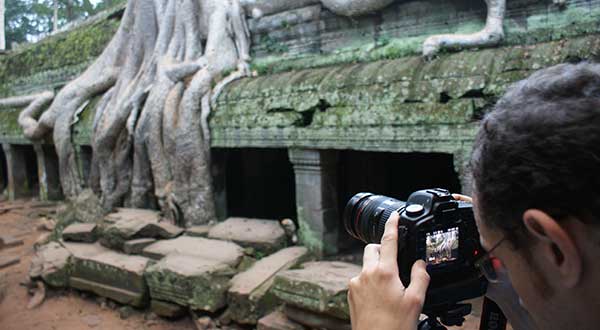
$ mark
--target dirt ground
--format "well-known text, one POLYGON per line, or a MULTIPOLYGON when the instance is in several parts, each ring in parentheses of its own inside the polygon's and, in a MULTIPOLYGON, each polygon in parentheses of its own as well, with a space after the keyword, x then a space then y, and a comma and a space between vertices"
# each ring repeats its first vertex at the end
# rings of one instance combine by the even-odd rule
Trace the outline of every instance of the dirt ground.
POLYGON ((78 329, 115 330, 128 329, 175 330, 196 330, 189 316, 177 321, 168 321, 157 317, 150 312, 142 311, 133 311, 132 315, 122 320, 119 311, 120 306, 109 303, 102 304, 103 300, 91 295, 82 294, 72 290, 49 290, 43 304, 32 310, 26 309, 30 298, 26 288, 20 284, 26 277, 33 254, 33 246, 38 238, 44 231, 36 229, 40 222, 40 215, 52 211, 53 207, 39 207, 44 205, 39 202, 24 200, 13 202, 0 202, 0 210, 11 208, 16 208, 0 215, 0 235, 9 235, 22 239, 25 243, 19 246, 0 250, 0 256, 19 256, 21 260, 18 264, 1 269, 0 273, 4 273, 7 278, 8 286, 6 295, 0 306, 0 330, 22 330, 29 329, 50 330, 59 329, 63 330, 78 329))
MULTIPOLYGON (((20 330, 27 329, 52 330, 56 329, 65 330, 77 329, 112 330, 130 329, 169 330, 195 330, 196 327, 189 316, 176 321, 162 319, 147 311, 133 310, 130 316, 122 320, 119 306, 96 296, 72 290, 48 290, 44 304, 34 309, 28 311, 27 306, 30 298, 27 288, 20 284, 25 280, 34 251, 34 244, 42 234, 49 232, 39 228, 42 219, 55 210, 57 206, 30 200, 19 200, 14 202, 0 201, 0 235, 9 235, 23 240, 25 244, 14 247, 1 249, 0 256, 20 256, 20 263, 4 268, 0 268, 0 273, 6 276, 8 286, 6 296, 0 304, 0 330, 20 330)), ((474 313, 460 329, 473 330, 480 328, 478 319, 480 302, 476 301, 474 305, 474 313)))

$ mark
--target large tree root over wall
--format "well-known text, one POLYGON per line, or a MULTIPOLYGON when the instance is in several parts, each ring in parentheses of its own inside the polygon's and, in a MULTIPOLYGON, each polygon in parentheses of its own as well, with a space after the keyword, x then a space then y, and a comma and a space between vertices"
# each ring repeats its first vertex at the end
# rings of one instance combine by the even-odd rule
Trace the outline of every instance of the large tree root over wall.
POLYGON ((213 95, 212 85, 223 86, 218 82, 228 82, 248 74, 249 48, 249 35, 244 12, 238 0, 129 0, 120 28, 103 53, 81 76, 67 85, 57 94, 49 108, 38 119, 37 108, 28 112, 20 123, 29 138, 38 139, 51 131, 60 161, 61 182, 65 196, 74 197, 82 191, 83 183, 77 168, 72 137, 72 126, 92 98, 100 96, 93 125, 93 156, 90 180, 92 188, 101 198, 104 208, 109 209, 122 205, 141 208, 158 207, 177 224, 183 226, 205 223, 215 218, 213 195, 211 186, 209 134, 207 120, 213 95), (224 78, 224 72, 234 72, 224 78))

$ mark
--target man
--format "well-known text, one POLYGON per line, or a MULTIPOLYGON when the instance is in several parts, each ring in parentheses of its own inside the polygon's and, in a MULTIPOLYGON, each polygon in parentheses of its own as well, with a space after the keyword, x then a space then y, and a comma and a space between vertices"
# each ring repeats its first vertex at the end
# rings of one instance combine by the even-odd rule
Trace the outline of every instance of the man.
MULTIPOLYGON (((581 63, 560 65, 537 72, 529 78, 514 85, 483 120, 475 142, 471 163, 473 175, 474 212, 483 247, 502 263, 515 290, 539 329, 598 329, 600 322, 600 212, 600 64, 581 63)), ((399 280, 397 262, 398 214, 393 214, 388 221, 381 245, 370 245, 365 248, 362 274, 350 281, 349 299, 353 328, 357 330, 372 329, 415 329, 429 282, 425 262, 419 261, 413 266, 410 286, 406 287, 399 280)))

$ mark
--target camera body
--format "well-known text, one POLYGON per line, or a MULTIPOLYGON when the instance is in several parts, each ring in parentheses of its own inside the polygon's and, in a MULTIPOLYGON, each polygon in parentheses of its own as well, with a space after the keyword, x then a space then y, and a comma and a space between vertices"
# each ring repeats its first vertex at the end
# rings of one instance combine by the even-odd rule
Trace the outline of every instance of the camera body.
POLYGON ((444 312, 461 301, 482 296, 487 288, 487 282, 475 265, 476 260, 484 253, 479 241, 479 234, 475 223, 471 204, 455 200, 447 190, 439 189, 428 189, 415 192, 404 202, 392 198, 365 193, 356 194, 347 204, 344 215, 345 227, 351 235, 367 243, 380 243, 385 229, 385 224, 392 212, 398 211, 400 215, 398 235, 398 259, 399 273, 403 284, 408 285, 413 264, 420 259, 426 262, 431 281, 427 294, 424 309, 425 313, 444 312))

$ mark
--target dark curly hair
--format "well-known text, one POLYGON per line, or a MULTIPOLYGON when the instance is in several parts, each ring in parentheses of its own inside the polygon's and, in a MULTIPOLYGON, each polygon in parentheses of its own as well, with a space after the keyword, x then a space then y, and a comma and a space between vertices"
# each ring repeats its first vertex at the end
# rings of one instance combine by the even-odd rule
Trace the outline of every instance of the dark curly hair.
POLYGON ((527 242, 522 217, 524 211, 531 208, 541 209, 559 219, 572 215, 587 223, 599 224, 600 206, 600 64, 587 63, 558 65, 536 72, 528 78, 513 85, 498 102, 493 111, 486 115, 482 121, 475 143, 471 161, 478 212, 487 225, 504 231, 515 246, 527 242))

